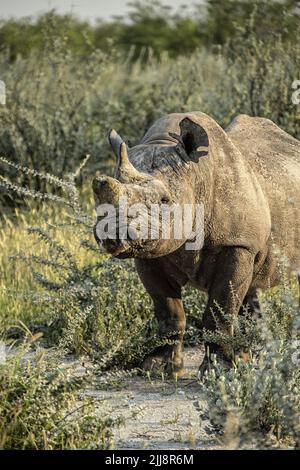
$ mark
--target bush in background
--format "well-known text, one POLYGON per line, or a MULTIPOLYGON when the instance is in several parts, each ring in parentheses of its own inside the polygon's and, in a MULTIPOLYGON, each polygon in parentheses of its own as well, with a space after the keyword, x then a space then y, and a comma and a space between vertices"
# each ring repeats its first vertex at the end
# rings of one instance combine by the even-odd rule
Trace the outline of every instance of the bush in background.
MULTIPOLYGON (((189 57, 150 59, 145 64, 140 60, 132 64, 114 49, 108 54, 97 50, 86 60, 79 60, 59 41, 42 57, 31 56, 7 66, 3 55, 0 64, 0 75, 7 87, 7 105, 0 108, 0 154, 19 164, 61 177, 74 170, 87 153, 91 154, 91 160, 83 175, 83 180, 97 170, 111 174, 114 164, 114 159, 107 141, 108 130, 113 126, 127 139, 136 144, 154 120, 167 113, 200 110, 214 117, 224 127, 238 114, 242 113, 269 118, 295 137, 299 139, 299 109, 292 101, 292 85, 297 77, 300 64, 300 47, 296 44, 284 44, 279 36, 262 42, 249 33, 253 25, 250 21, 241 32, 235 47, 227 45, 216 54, 203 49, 189 57)), ((27 188, 47 190, 47 181, 31 174, 25 174, 8 167, 2 162, 0 171, 27 188)), ((3 207, 14 206, 22 201, 0 188, 0 203, 3 207)))

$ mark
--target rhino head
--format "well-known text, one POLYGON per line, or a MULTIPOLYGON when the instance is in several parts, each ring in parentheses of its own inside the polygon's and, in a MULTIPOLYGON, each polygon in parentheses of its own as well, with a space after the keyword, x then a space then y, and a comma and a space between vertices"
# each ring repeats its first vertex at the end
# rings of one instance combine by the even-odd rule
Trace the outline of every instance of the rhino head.
POLYGON ((197 125, 187 118, 180 122, 180 133, 168 132, 164 139, 155 139, 150 143, 143 143, 130 149, 115 130, 110 131, 109 140, 112 148, 117 158, 117 163, 114 177, 102 175, 94 178, 92 184, 97 215, 97 219, 94 229, 94 236, 102 251, 119 258, 137 257, 144 258, 152 258, 166 255, 174 251, 185 243, 187 239, 187 234, 175 235, 178 214, 177 209, 186 204, 194 205, 195 201, 195 192, 193 188, 192 179, 187 170, 191 164, 197 164, 199 157, 207 154, 203 149, 203 143, 207 146, 207 136, 202 127, 197 125))

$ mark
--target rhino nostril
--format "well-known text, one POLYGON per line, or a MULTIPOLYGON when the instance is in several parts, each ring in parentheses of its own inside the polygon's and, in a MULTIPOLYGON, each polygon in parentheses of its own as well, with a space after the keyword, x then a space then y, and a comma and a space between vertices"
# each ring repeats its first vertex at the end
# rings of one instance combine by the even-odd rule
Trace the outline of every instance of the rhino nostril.
POLYGON ((107 184, 107 181, 103 179, 95 178, 94 178, 92 182, 92 187, 93 189, 96 193, 100 190, 104 188, 103 187, 107 184))
POLYGON ((130 227, 129 227, 127 231, 127 239, 130 241, 134 241, 138 239, 138 234, 136 230, 130 227))

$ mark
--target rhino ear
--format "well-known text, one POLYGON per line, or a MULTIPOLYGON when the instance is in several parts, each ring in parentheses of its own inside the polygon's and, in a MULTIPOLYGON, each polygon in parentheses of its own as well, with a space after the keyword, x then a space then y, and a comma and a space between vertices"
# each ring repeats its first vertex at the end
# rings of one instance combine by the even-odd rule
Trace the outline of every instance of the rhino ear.
POLYGON ((117 132, 114 129, 110 130, 108 137, 109 141, 109 142, 116 157, 119 158, 121 147, 123 140, 117 132))
POLYGON ((197 159, 203 156, 207 156, 208 152, 209 141, 208 136, 204 128, 187 117, 179 123, 180 129, 180 142, 183 146, 185 151, 187 155, 193 159, 197 159))

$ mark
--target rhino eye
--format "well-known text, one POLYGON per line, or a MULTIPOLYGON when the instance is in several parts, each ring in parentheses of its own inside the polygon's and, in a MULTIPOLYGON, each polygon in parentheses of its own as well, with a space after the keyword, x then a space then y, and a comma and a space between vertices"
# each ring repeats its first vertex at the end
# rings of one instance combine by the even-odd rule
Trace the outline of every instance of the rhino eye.
POLYGON ((163 204, 167 204, 171 201, 170 200, 168 196, 163 196, 161 199, 161 203, 163 204))

